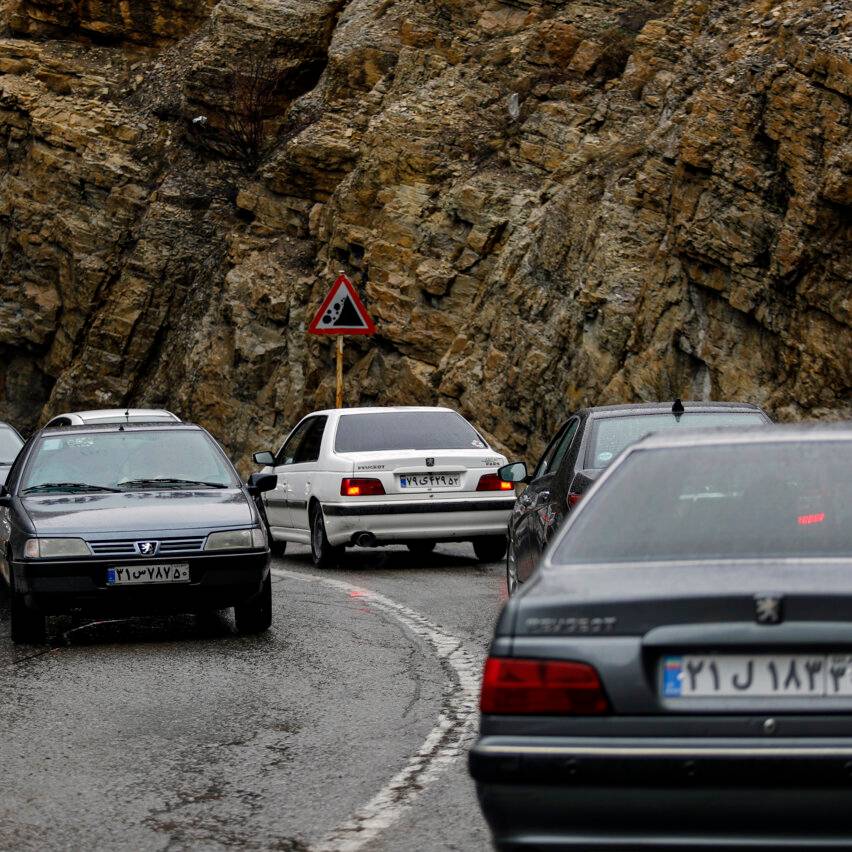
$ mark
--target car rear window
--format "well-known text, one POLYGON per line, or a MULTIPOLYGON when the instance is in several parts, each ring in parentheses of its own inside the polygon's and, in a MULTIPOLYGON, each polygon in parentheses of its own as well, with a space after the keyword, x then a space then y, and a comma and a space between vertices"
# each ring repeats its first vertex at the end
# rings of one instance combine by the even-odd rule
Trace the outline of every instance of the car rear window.
POLYGON ((593 419, 590 444, 586 464, 586 468, 603 469, 624 449, 649 433, 678 428, 708 428, 728 426, 740 426, 759 425, 768 422, 759 412, 738 412, 692 413, 688 411, 678 418, 670 413, 642 414, 593 419))
POLYGON ((449 411, 419 412, 400 412, 349 414, 340 417, 335 438, 335 451, 339 453, 405 450, 484 449, 488 446, 469 423, 456 413, 449 411))
POLYGON ((29 457, 20 490, 25 493, 29 489, 73 493, 87 486, 129 491, 145 487, 145 480, 163 480, 162 487, 180 487, 178 480, 209 483, 215 487, 238 487, 236 477, 224 454, 204 432, 193 430, 130 430, 125 431, 91 432, 45 435, 37 443, 29 457))
POLYGON ((11 464, 14 460, 23 445, 22 441, 15 431, 8 427, 0 427, 0 464, 11 464))
POLYGON ((564 564, 705 559, 852 557, 852 441, 783 442, 638 450, 630 454, 582 508, 560 538, 552 556, 553 563, 564 564))

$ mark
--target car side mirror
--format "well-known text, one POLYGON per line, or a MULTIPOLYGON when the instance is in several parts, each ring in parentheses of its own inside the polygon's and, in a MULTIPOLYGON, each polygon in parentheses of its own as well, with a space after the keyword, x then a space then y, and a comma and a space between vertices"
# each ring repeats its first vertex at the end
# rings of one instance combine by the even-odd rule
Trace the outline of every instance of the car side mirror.
POLYGON ((497 474, 500 479, 505 482, 516 483, 524 483, 529 482, 526 466, 524 462, 515 462, 503 466, 498 469, 497 474))
POLYGON ((253 459, 256 464, 263 466, 274 466, 274 456, 272 452, 268 451, 262 451, 253 453, 253 459))
POLYGON ((254 473, 249 478, 247 484, 250 493, 254 494, 258 494, 272 490, 277 487, 278 478, 276 474, 262 473, 254 473))
POLYGON ((7 508, 11 506, 12 500, 11 494, 7 490, 4 485, 0 485, 0 507, 5 507, 7 508))

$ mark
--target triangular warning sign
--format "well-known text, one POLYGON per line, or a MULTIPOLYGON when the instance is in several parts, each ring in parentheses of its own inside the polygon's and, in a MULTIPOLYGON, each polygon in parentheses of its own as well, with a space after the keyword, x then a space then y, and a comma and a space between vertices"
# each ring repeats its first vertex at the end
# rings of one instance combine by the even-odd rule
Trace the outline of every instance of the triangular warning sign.
POLYGON ((336 280, 308 328, 308 333, 322 335, 370 335, 376 333, 376 328, 352 284, 345 275, 341 274, 336 280))

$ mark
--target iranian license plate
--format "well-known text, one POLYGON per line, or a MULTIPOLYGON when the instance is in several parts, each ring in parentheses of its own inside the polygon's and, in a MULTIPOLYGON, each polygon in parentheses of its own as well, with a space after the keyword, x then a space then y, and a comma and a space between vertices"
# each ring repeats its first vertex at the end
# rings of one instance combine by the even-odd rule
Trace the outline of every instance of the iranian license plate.
POLYGON ((461 473, 431 473, 421 474, 415 473, 407 474, 399 474, 400 488, 405 490, 456 488, 460 486, 461 473))
POLYGON ((108 586, 161 583, 190 583, 190 569, 188 563, 179 563, 177 564, 140 565, 111 568, 107 569, 106 582, 108 586))
POLYGON ((761 697, 839 697, 852 696, 852 654, 809 654, 673 655, 662 658, 661 691, 664 698, 761 697))

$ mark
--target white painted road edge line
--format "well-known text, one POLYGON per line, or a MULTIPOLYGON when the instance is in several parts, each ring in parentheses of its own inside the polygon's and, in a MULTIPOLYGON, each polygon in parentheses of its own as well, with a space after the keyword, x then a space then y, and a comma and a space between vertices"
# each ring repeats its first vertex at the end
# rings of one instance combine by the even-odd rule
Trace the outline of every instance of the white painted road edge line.
POLYGON ((450 679, 444 688, 442 708, 436 723, 418 751, 392 779, 369 801, 312 848, 312 852, 356 852, 375 839, 395 822, 427 786, 464 753, 474 736, 481 666, 463 647, 460 639, 448 633, 419 613, 379 593, 337 579, 273 568, 271 573, 282 578, 323 584, 355 597, 395 618, 414 634, 428 640, 450 679))

